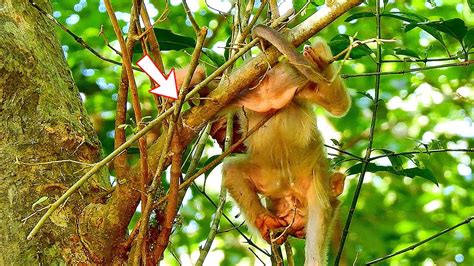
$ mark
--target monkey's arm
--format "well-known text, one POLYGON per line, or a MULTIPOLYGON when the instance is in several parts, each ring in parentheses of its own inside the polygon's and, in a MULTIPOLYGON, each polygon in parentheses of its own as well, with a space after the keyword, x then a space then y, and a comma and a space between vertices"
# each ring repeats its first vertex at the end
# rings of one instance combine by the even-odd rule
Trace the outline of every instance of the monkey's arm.
MULTIPOLYGON (((253 178, 258 178, 261 173, 260 168, 258 165, 251 163, 251 161, 247 155, 242 154, 226 159, 224 162, 223 168, 224 184, 235 201, 236 201, 248 222, 257 228, 262 236, 266 241, 270 241, 270 230, 276 230, 286 226, 288 224, 282 219, 280 219, 271 214, 262 204, 257 193, 257 189, 253 178)), ((286 240, 283 236, 279 242, 286 240)))

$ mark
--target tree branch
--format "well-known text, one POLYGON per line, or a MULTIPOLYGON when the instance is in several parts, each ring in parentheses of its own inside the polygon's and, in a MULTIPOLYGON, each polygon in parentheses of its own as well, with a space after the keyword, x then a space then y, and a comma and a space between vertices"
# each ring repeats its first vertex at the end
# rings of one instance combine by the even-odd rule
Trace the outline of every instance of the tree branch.
POLYGON ((387 154, 380 155, 369 158, 369 161, 373 161, 381 158, 388 157, 398 156, 402 155, 419 154, 423 153, 424 154, 438 153, 449 152, 474 152, 474 148, 469 148, 471 149, 440 149, 421 151, 411 151, 395 153, 387 154))
MULTIPOLYGON (((369 159, 372 151, 375 129, 377 118, 377 114, 380 101, 379 99, 380 87, 381 76, 376 74, 375 81, 375 85, 374 106, 372 112, 372 116, 369 134, 369 138, 363 163, 362 168, 354 195, 352 200, 350 209, 346 220, 341 238, 339 247, 334 263, 335 266, 338 266, 342 255, 346 239, 349 232, 350 225, 356 208, 359 196, 363 185, 364 179, 369 163, 368 159, 369 159)), ((380 5, 380 0, 376 0, 376 23, 377 39, 382 39, 381 32, 380 5)), ((382 61, 382 52, 381 43, 377 42, 377 63, 376 71, 379 72, 381 71, 382 61)))
POLYGON ((419 246, 420 246, 426 243, 455 229, 465 224, 469 224, 473 219, 474 221, 474 216, 470 216, 463 221, 451 227, 447 228, 440 232, 425 239, 421 241, 396 252, 377 259, 368 262, 364 265, 371 265, 385 260, 390 258, 404 253, 413 250, 419 246))
POLYGON ((422 67, 416 68, 412 68, 407 70, 395 71, 380 72, 380 69, 376 72, 372 72, 356 74, 345 74, 341 75, 342 78, 347 79, 347 78, 360 77, 372 76, 376 75, 378 76, 385 75, 404 74, 419 71, 442 68, 451 67, 463 67, 468 66, 474 63, 474 60, 468 60, 462 62, 446 64, 433 66, 422 67))
MULTIPOLYGON (((240 92, 249 87, 256 79, 267 71, 268 65, 268 61, 275 65, 278 60, 279 54, 277 50, 273 47, 266 50, 267 53, 257 56, 238 69, 233 72, 227 80, 209 95, 209 99, 205 101, 203 105, 194 107, 184 115, 183 124, 185 125, 180 135, 183 145, 189 143, 192 139, 206 123, 224 107, 234 100, 240 92)), ((91 177, 104 166, 118 155, 129 147, 137 140, 158 125, 169 115, 174 112, 176 105, 174 105, 150 122, 122 145, 96 164, 73 185, 55 202, 51 206, 31 231, 27 238, 28 240, 32 238, 55 210, 71 195, 77 190, 91 177)), ((289 40, 295 45, 299 45, 311 37, 316 33, 338 17, 350 9, 362 3, 362 0, 338 0, 332 8, 324 7, 298 26, 289 32, 289 40)), ((188 100, 202 88, 215 78, 219 76, 224 70, 257 43, 259 39, 255 39, 239 50, 234 57, 230 59, 207 78, 186 95, 185 101, 188 100)), ((160 153, 162 145, 152 145, 149 150, 150 161, 150 165, 156 165, 158 156, 152 156, 160 153)), ((279 20, 272 22, 273 26, 278 24, 287 17, 283 16, 279 20)), ((133 171, 140 168, 135 167, 133 171)), ((163 143, 160 140, 156 143, 163 143)))

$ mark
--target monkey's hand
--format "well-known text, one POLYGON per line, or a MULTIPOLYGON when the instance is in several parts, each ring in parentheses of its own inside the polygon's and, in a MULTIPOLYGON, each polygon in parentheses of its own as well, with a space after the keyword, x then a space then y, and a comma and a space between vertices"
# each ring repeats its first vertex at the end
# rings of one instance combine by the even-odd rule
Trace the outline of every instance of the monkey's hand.
MULTIPOLYGON (((255 225, 264 239, 265 240, 270 243, 271 239, 270 238, 270 233, 271 231, 276 232, 281 231, 289 224, 284 220, 276 217, 269 213, 260 213, 255 220, 255 225)), ((276 243, 280 245, 286 241, 286 236, 280 236, 276 243)))

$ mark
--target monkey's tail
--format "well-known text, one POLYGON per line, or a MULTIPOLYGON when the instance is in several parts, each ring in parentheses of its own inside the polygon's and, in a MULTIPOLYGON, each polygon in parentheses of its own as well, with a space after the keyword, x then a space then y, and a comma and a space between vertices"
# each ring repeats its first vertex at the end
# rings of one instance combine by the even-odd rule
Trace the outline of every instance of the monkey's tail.
POLYGON ((306 228, 305 262, 305 266, 324 266, 327 262, 327 242, 333 209, 331 207, 329 195, 329 188, 320 182, 326 182, 319 177, 314 180, 312 187, 311 185, 307 193, 308 207, 308 212, 306 228))

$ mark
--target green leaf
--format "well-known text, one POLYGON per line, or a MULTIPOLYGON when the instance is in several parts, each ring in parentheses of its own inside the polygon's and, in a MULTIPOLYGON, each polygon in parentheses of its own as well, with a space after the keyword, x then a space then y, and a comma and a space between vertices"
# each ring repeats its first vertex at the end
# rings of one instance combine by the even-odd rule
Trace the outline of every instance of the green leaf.
POLYGON ((416 22, 408 24, 405 28, 405 32, 407 32, 416 27, 418 27, 425 31, 432 36, 437 40, 446 48, 446 46, 442 35, 435 29, 424 24, 420 24, 420 23, 419 23, 416 22))
POLYGON ((49 198, 46 196, 44 196, 42 197, 32 204, 32 208, 34 211, 35 207, 35 206, 39 205, 44 202, 48 200, 49 198))
POLYGON ((426 0, 426 2, 430 4, 432 8, 433 6, 433 8, 436 7, 436 4, 434 0, 426 0))
POLYGON ((467 51, 474 47, 474 28, 470 28, 472 29, 469 29, 463 39, 464 45, 467 51))
POLYGON ((391 164, 395 170, 399 171, 403 169, 403 162, 400 156, 393 156, 394 152, 390 150, 386 149, 378 149, 381 151, 385 154, 388 155, 390 155, 386 157, 390 160, 391 164))
POLYGON ((393 49, 396 55, 401 55, 415 58, 419 59, 420 57, 416 52, 416 51, 410 49, 404 48, 396 48, 394 49, 393 49))
POLYGON ((405 27, 405 32, 407 32, 416 27, 418 27, 425 31, 436 39, 446 48, 442 35, 435 29, 424 24, 430 22, 427 18, 415 13, 405 12, 389 12, 387 13, 382 13, 381 16, 389 17, 410 23, 405 27))
POLYGON ((451 19, 443 21, 437 21, 426 23, 425 26, 430 27, 447 34, 455 38, 456 39, 461 43, 463 39, 467 32, 467 28, 465 25, 464 21, 458 18, 453 18, 455 19, 451 19))
POLYGON ((416 176, 418 176, 420 177, 428 180, 431 181, 438 186, 439 185, 437 180, 436 178, 430 170, 426 168, 422 169, 422 168, 415 167, 413 168, 404 169, 403 172, 406 176, 413 178, 416 176))
MULTIPOLYGON (((211 163, 214 159, 215 159, 220 155, 216 155, 209 157, 204 163, 201 168, 205 167, 206 166, 211 163)), ((207 171, 205 173, 205 177, 208 177, 209 175, 212 171, 218 164, 216 164, 216 165, 212 167, 207 171)))
POLYGON ((218 67, 224 64, 226 60, 225 59, 225 58, 217 53, 211 49, 207 48, 203 48, 202 50, 203 54, 204 54, 218 67))
POLYGON ((360 12, 351 15, 344 20, 345 22, 349 22, 356 19, 368 17, 375 17, 375 14, 372 12, 360 12))
POLYGON ((140 154, 139 148, 135 147, 130 147, 127 151, 127 152, 129 155, 136 154, 140 154))
POLYGON ((427 18, 415 13, 407 12, 388 12, 386 13, 382 13, 381 16, 389 17, 393 18, 407 22, 411 23, 416 22, 425 22, 429 21, 427 18))
MULTIPOLYGON (((160 50, 163 51, 175 50, 177 51, 188 48, 194 48, 196 43, 194 39, 190 37, 179 35, 172 32, 171 30, 158 28, 154 28, 154 31, 160 46, 160 50)), ((133 49, 134 53, 143 53, 141 46, 138 42, 133 49)))
MULTIPOLYGON (((329 45, 333 55, 336 55, 340 53, 346 49, 350 44, 350 37, 344 34, 340 34, 335 36, 330 40, 329 45)), ((352 59, 356 59, 372 54, 373 52, 367 45, 363 44, 356 47, 351 50, 350 57, 352 59)), ((342 56, 337 59, 341 60, 345 57, 343 56, 342 56)))
POLYGON ((128 227, 129 230, 132 231, 136 225, 139 219, 140 219, 141 213, 137 211, 133 214, 133 215, 131 219, 130 220, 128 227))
POLYGON ((468 5, 472 13, 473 11, 474 13, 474 0, 467 0, 468 5))
MULTIPOLYGON (((394 167, 390 166, 383 166, 377 165, 373 163, 369 163, 367 167, 367 172, 375 173, 378 172, 388 172, 397 175, 402 176, 406 176, 412 178, 417 176, 428 180, 438 185, 437 180, 429 169, 424 169, 416 167, 398 170, 394 169, 394 167)), ((357 174, 362 172, 363 163, 359 163, 346 170, 346 174, 349 175, 357 174)))
POLYGON ((357 92, 357 94, 359 94, 367 98, 368 98, 373 102, 375 102, 374 98, 369 93, 365 92, 357 92))
POLYGON ((342 156, 337 156, 331 159, 331 168, 335 168, 340 166, 346 159, 346 157, 342 156))
POLYGON ((341 144, 335 139, 330 139, 330 140, 335 146, 339 146, 340 148, 341 144))
MULTIPOLYGON (((294 0, 293 1, 293 7, 296 11, 300 11, 307 3, 306 2, 308 1, 294 0)), ((306 9, 314 9, 314 7, 320 6, 324 4, 326 2, 323 0, 312 0, 309 5, 307 5, 306 9)))
POLYGON ((229 48, 231 44, 231 37, 230 37, 228 38, 227 38, 226 42, 226 46, 225 46, 226 48, 224 52, 224 56, 225 60, 228 60, 230 55, 230 50, 229 48))

